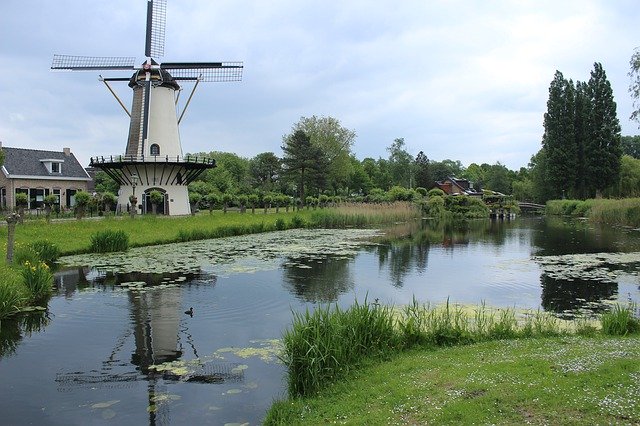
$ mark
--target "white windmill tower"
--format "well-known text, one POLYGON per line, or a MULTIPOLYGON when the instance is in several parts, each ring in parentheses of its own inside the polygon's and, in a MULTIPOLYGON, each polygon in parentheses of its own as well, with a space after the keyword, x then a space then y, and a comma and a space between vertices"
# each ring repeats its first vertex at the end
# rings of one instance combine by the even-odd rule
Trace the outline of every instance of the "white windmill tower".
POLYGON ((141 67, 135 67, 136 57, 99 57, 54 55, 51 70, 79 71, 116 70, 136 71, 131 78, 100 78, 118 101, 130 118, 129 136, 124 154, 107 157, 92 157, 89 165, 103 170, 121 185, 117 201, 121 208, 128 205, 130 196, 141 196, 134 209, 145 211, 152 209, 148 195, 152 190, 157 190, 164 195, 164 202, 157 212, 172 215, 190 214, 187 185, 207 169, 215 167, 215 160, 183 155, 178 127, 199 82, 228 82, 242 80, 243 62, 166 62, 159 64, 153 59, 163 56, 166 18, 166 0, 148 0, 146 29, 145 60, 141 67), (126 81, 133 90, 132 108, 130 112, 109 85, 109 81, 126 81), (191 81, 195 83, 190 95, 180 114, 177 107, 180 90, 179 81, 191 81))

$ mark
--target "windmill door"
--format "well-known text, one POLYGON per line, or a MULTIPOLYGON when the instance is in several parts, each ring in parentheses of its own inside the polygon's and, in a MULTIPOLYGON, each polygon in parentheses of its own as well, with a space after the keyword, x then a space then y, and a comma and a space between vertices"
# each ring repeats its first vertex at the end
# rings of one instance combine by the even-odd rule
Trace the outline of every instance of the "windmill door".
POLYGON ((144 192, 143 197, 143 213, 148 214, 153 213, 155 207, 155 213, 161 215, 168 214, 167 201, 167 196, 166 191, 160 188, 150 188, 144 192), (162 201, 154 204, 150 194, 154 191, 159 192, 162 196, 162 201))

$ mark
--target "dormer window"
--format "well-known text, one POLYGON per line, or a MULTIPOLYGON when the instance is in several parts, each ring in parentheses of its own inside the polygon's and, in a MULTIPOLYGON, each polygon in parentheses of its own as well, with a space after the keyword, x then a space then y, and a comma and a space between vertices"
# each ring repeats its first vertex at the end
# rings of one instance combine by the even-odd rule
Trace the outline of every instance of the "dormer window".
POLYGON ((62 172, 62 166, 63 160, 53 159, 42 159, 44 160, 40 160, 50 174, 61 174, 62 172))
POLYGON ((152 156, 156 156, 160 155, 160 148, 158 144, 154 144, 150 145, 150 153, 152 156))

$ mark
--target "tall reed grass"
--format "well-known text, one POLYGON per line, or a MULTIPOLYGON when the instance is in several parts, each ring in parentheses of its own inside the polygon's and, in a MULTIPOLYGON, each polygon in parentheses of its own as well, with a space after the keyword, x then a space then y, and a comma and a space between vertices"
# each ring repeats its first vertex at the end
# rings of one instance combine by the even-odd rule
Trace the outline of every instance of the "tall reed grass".
POLYGON ((393 203, 369 204, 365 204, 353 203, 343 204, 336 208, 315 210, 311 212, 310 219, 311 226, 327 228, 362 227, 386 223, 404 222, 421 217, 421 209, 411 202, 402 202, 398 201, 393 203))
MULTIPOLYGON (((281 357, 287 368, 287 380, 290 397, 312 395, 330 383, 342 378, 361 363, 364 359, 390 355, 395 352, 414 347, 429 348, 468 344, 490 340, 554 336, 573 333, 584 335, 592 335, 597 331, 595 323, 582 320, 568 323, 542 311, 528 312, 521 318, 514 309, 490 309, 483 304, 473 310, 447 302, 444 306, 421 305, 414 299, 412 303, 399 310, 390 307, 358 302, 346 310, 329 306, 321 307, 312 312, 294 313, 292 326, 283 335, 284 351, 281 357)), ((619 307, 601 317, 600 323, 603 334, 626 334, 640 331, 638 319, 634 319, 632 308, 619 307)))
POLYGON ((547 202, 545 212, 550 215, 569 215, 577 217, 586 217, 595 222, 634 227, 640 227, 640 198, 628 198, 624 199, 599 199, 577 200, 551 200, 547 202))
POLYGON ((96 253, 105 253, 122 251, 126 251, 129 247, 129 237, 124 231, 107 229, 94 233, 90 238, 90 251, 96 253))
POLYGON ((616 304, 611 310, 602 314, 601 319, 602 332, 607 335, 623 336, 629 334, 640 332, 640 318, 634 317, 635 305, 624 307, 616 304))
POLYGON ((312 312, 294 313, 292 328, 285 331, 283 336, 284 350, 281 359, 287 367, 287 378, 289 393, 293 395, 311 395, 327 384, 346 374, 364 358, 383 355, 396 347, 399 342, 399 336, 395 328, 391 309, 370 304, 366 302, 362 304, 356 303, 346 311, 337 307, 321 307, 312 312))

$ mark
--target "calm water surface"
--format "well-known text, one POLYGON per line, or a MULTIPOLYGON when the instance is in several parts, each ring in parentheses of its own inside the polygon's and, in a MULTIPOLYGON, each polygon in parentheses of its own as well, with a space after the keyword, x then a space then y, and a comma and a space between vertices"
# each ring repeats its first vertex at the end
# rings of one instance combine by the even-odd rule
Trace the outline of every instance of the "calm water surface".
POLYGON ((366 297, 397 305, 408 303, 415 297, 421 302, 443 303, 447 298, 460 303, 545 310, 567 316, 574 312, 599 312, 613 302, 640 301, 639 261, 617 268, 616 275, 609 280, 549 278, 534 257, 584 253, 640 252, 640 232, 562 220, 521 219, 509 222, 475 222, 461 228, 452 226, 401 225, 375 241, 328 254, 324 247, 313 248, 316 235, 339 240, 349 238, 336 231, 289 232, 219 241, 229 257, 201 257, 214 249, 198 246, 199 257, 191 254, 191 245, 172 245, 168 252, 176 259, 189 257, 192 263, 181 270, 164 273, 130 271, 111 274, 105 266, 95 269, 88 265, 61 269, 56 275, 57 290, 45 314, 26 315, 12 321, 3 321, 0 336, 0 409, 3 424, 216 424, 259 424, 273 399, 285 396, 284 369, 276 357, 279 336, 292 320, 291 312, 330 302, 345 306, 366 297), (270 242, 292 250, 257 255, 270 242), (184 313, 192 307, 193 316, 184 313))

